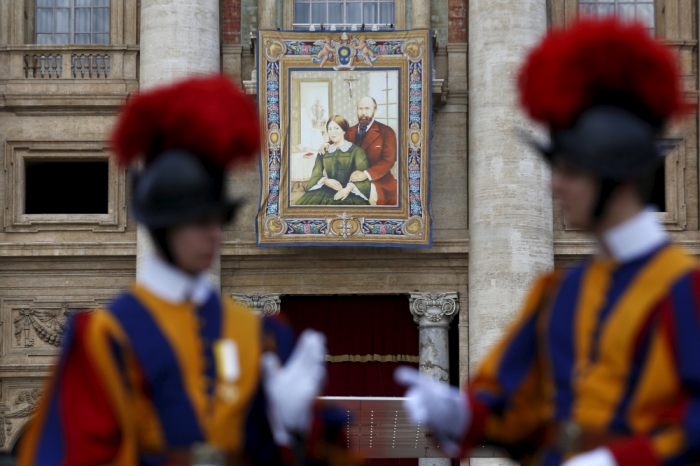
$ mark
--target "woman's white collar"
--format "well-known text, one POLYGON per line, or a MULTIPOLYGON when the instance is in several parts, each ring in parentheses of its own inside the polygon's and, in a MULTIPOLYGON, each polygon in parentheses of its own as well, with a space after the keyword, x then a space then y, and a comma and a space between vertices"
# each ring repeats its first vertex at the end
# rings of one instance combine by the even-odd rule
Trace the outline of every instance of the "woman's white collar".
POLYGON ((331 144, 328 149, 328 152, 332 153, 336 151, 338 149, 343 152, 347 152, 353 144, 351 142, 347 140, 343 140, 343 142, 338 146, 334 145, 336 144, 331 144))

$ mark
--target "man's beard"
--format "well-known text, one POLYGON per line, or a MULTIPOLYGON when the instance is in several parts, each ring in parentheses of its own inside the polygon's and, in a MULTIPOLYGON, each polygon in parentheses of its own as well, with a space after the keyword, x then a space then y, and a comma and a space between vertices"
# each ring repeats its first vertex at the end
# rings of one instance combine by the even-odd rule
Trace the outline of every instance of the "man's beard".
POLYGON ((369 124, 372 120, 372 118, 370 117, 360 116, 358 117, 359 123, 360 125, 365 126, 369 125, 369 124))

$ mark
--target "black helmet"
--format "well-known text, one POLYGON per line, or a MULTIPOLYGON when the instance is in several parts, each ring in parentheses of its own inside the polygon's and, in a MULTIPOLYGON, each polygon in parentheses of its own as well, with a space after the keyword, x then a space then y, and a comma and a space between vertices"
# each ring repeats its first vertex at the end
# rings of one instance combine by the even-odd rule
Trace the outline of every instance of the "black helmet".
POLYGON ((531 118, 548 126, 552 141, 546 146, 535 144, 547 160, 557 157, 598 177, 601 181, 594 218, 600 218, 611 194, 621 182, 639 181, 645 184, 663 160, 661 150, 656 141, 669 119, 685 112, 689 106, 684 101, 678 63, 668 47, 650 36, 643 25, 623 22, 615 18, 597 19, 583 18, 565 30, 551 30, 544 39, 530 54, 520 72, 518 80, 521 104, 531 118))
POLYGON ((663 161, 663 154, 660 147, 657 148, 656 137, 657 131, 652 125, 623 108, 610 106, 595 106, 584 111, 572 127, 553 132, 550 146, 536 146, 549 161, 556 155, 571 164, 603 179, 621 182, 638 179, 654 171, 663 161))
POLYGON ((228 221, 232 219, 237 203, 225 197, 224 181, 226 170, 238 163, 254 159, 258 152, 260 140, 257 113, 251 99, 222 74, 187 79, 143 92, 128 100, 121 113, 112 137, 115 153, 123 166, 141 160, 143 168, 133 175, 133 206, 135 218, 153 232, 203 218, 217 212, 223 214, 222 220, 228 221))
POLYGON ((121 164, 126 165, 142 159, 144 168, 133 175, 133 207, 135 218, 149 230, 151 236, 168 261, 173 261, 168 239, 169 232, 173 227, 206 218, 217 213, 222 215, 221 220, 226 222, 232 219, 238 203, 226 198, 224 184, 226 170, 237 163, 254 159, 258 152, 260 140, 257 113, 251 99, 222 74, 188 79, 143 92, 128 101, 122 110, 112 137, 115 153, 121 164))
POLYGON ((203 218, 221 212, 223 222, 231 221, 238 203, 224 198, 224 178, 223 171, 204 159, 183 150, 173 149, 160 154, 147 168, 133 176, 133 206, 136 219, 151 230, 167 228, 203 218))

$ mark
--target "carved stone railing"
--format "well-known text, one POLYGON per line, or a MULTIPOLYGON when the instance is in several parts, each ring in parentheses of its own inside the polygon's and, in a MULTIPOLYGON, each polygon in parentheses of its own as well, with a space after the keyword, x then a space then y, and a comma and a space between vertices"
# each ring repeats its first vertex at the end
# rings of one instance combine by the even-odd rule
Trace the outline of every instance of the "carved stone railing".
POLYGON ((90 53, 90 52, 64 54, 59 52, 35 52, 24 54, 24 78, 41 79, 60 79, 61 77, 76 78, 108 78, 110 74, 110 54, 105 52, 90 53), (64 57, 69 57, 67 65, 70 71, 67 75, 64 70, 64 57))
POLYGON ((51 53, 53 52, 43 53, 28 53, 24 55, 24 77, 27 78, 38 79, 36 78, 45 79, 60 78, 62 73, 63 57, 61 53, 51 53))
POLYGON ((49 105, 53 107, 83 105, 94 106, 119 106, 129 93, 138 89, 137 72, 138 46, 114 45, 13 45, 0 47, 0 86, 5 84, 5 105, 22 109, 49 105))
POLYGON ((108 78, 110 71, 110 57, 108 53, 79 53, 81 54, 75 53, 72 56, 72 74, 73 78, 108 78))

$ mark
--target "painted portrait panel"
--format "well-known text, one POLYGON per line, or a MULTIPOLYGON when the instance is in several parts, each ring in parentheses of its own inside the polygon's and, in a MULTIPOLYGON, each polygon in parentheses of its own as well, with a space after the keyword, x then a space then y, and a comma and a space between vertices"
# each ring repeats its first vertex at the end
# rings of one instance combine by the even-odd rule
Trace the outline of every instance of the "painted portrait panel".
POLYGON ((398 142, 399 134, 399 72, 395 69, 380 69, 367 71, 338 72, 332 69, 321 71, 291 71, 291 122, 288 153, 290 185, 288 196, 290 206, 311 205, 337 205, 370 207, 398 205, 400 156, 398 142), (350 182, 354 185, 353 192, 343 199, 333 199, 338 192, 323 183, 333 184, 334 179, 345 189, 350 182), (343 120, 347 123, 347 129, 340 128, 342 135, 337 143, 332 142, 326 125, 330 125, 337 131, 343 120))
POLYGON ((258 96, 264 140, 261 162, 261 202, 256 224, 258 245, 362 245, 428 247, 431 242, 429 204, 431 73, 430 37, 426 31, 351 33, 317 33, 261 31, 259 35, 258 96))

